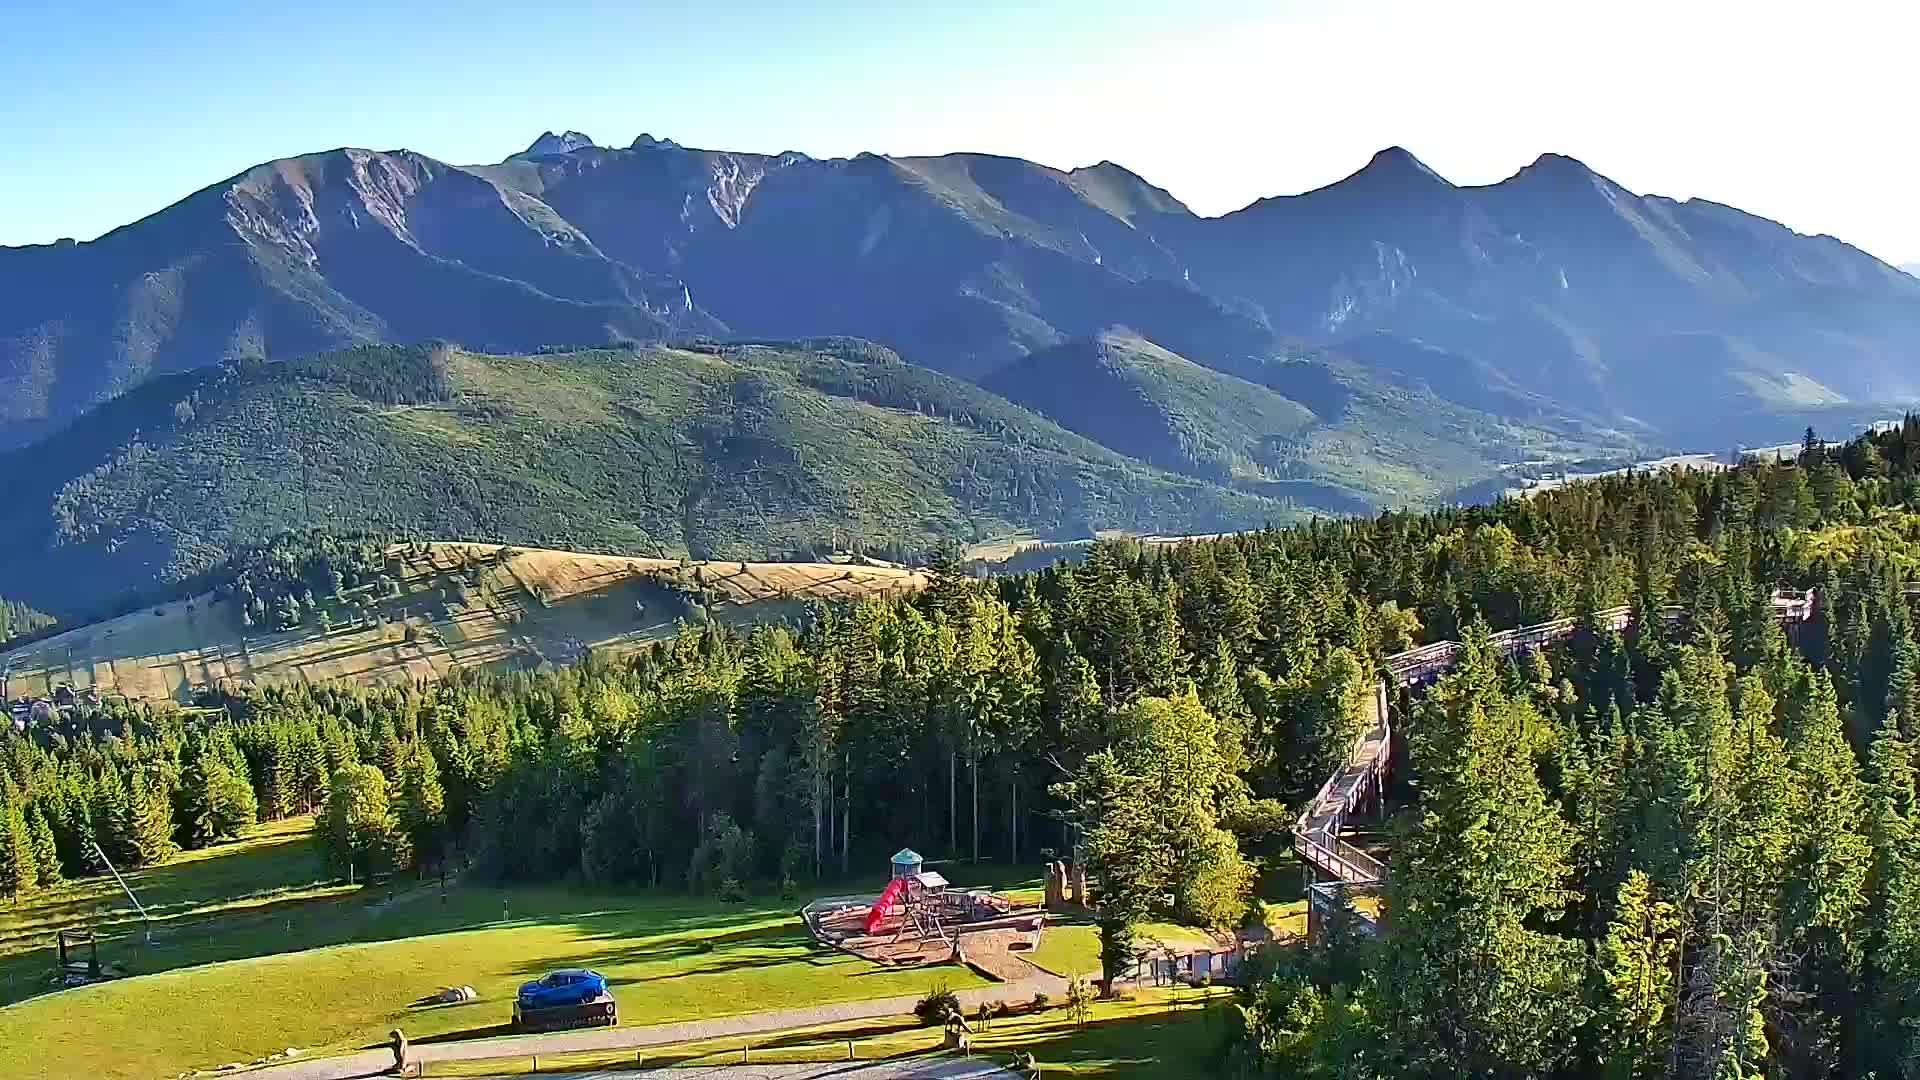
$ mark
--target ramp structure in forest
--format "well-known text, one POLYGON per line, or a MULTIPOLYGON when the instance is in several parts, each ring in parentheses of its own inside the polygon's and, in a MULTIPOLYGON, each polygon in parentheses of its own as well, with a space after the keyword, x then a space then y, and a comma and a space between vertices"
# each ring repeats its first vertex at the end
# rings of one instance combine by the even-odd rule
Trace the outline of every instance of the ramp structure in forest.
MULTIPOLYGON (((1457 641, 1439 641, 1386 658, 1386 674, 1360 704, 1359 734, 1337 771, 1331 775, 1296 819, 1293 835, 1294 850, 1309 868, 1309 933, 1317 931, 1327 913, 1356 897, 1380 891, 1388 869, 1380 859, 1345 839, 1349 819, 1371 808, 1380 810, 1394 760, 1391 703, 1395 691, 1419 689, 1436 681, 1457 666, 1465 648, 1457 641)), ((1489 646, 1502 657, 1524 655, 1570 639, 1583 624, 1583 619, 1569 618, 1521 627, 1488 636, 1489 646)), ((1787 591, 1774 594, 1775 617, 1788 626, 1811 619, 1817 600, 1815 591, 1787 591)), ((1632 608, 1621 607, 1595 613, 1591 621, 1596 628, 1622 632, 1633 624, 1632 608)), ((1377 934, 1378 918, 1362 909, 1355 909, 1362 929, 1377 934)), ((1685 608, 1664 609, 1661 617, 1670 624, 1685 618, 1685 608)))

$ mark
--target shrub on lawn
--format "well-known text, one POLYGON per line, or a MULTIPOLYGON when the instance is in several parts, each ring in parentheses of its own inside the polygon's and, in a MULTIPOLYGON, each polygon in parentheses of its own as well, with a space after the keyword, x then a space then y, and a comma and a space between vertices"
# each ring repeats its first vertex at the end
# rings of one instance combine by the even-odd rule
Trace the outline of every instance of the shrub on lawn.
POLYGON ((925 1025, 931 1026, 944 1023, 950 1015, 961 1015, 961 1006, 957 995, 946 983, 938 983, 915 1005, 914 1014, 925 1025))
POLYGON ((1093 988, 1083 979, 1075 977, 1068 981, 1066 996, 1066 1005, 1070 1016, 1077 1026, 1084 1026, 1090 1014, 1095 995, 1093 988))

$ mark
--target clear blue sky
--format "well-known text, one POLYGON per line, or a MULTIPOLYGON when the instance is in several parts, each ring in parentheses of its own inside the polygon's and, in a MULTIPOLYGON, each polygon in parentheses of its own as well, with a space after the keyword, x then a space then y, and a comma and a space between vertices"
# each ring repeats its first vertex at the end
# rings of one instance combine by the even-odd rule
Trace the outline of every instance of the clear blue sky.
POLYGON ((1811 232, 1830 232, 1891 260, 1920 260, 1920 142, 1913 134, 1920 4, 1875 0, 1558 3, 1535 0, 1386 0, 1142 3, 1114 0, 955 3, 943 14, 915 1, 601 3, 590 0, 444 4, 357 0, 215 3, 7 0, 0 18, 0 245, 92 237, 266 159, 344 145, 413 149, 453 163, 500 160, 546 129, 578 128, 605 144, 625 145, 642 131, 703 147, 812 153, 994 151, 1065 166, 1115 159, 1209 214, 1337 179, 1384 145, 1403 144, 1456 183, 1496 181, 1546 150, 1572 154, 1637 191, 1716 198, 1811 232))

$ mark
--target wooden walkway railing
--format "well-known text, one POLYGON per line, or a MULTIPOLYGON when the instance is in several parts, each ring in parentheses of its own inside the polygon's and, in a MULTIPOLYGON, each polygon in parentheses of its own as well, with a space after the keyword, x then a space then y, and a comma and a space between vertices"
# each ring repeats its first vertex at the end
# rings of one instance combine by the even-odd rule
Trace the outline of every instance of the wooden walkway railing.
MULTIPOLYGON (((1402 652, 1385 659, 1386 675, 1361 707, 1363 727, 1339 768, 1330 776, 1294 822, 1293 848, 1314 875, 1353 891, 1375 890, 1384 882, 1386 867, 1379 859, 1343 839, 1347 819, 1368 804, 1381 805, 1392 762, 1392 727, 1389 704, 1391 689, 1424 686, 1436 680, 1456 666, 1465 647, 1456 641, 1441 641, 1402 652)), ((1582 620, 1567 618, 1492 634, 1488 643, 1504 657, 1528 653, 1572 637, 1582 620)), ((1799 623, 1811 618, 1816 598, 1812 590, 1776 592, 1774 599, 1775 615, 1784 623, 1799 623)), ((1632 623, 1631 608, 1621 607, 1596 613, 1595 623, 1622 632, 1632 623)), ((1662 612, 1663 620, 1675 623, 1686 616, 1683 608, 1673 607, 1662 612)), ((1363 926, 1376 932, 1373 917, 1360 913, 1363 926)))

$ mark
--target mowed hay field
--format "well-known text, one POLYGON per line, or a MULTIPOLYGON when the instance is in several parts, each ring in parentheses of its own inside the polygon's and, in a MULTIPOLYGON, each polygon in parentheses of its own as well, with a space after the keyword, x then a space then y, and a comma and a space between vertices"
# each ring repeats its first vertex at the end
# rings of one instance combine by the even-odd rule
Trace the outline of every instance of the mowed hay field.
POLYGON ((169 603, 72 630, 0 655, 8 696, 47 696, 62 684, 76 690, 187 702, 196 690, 221 684, 345 680, 399 684, 439 676, 454 668, 536 667, 543 663, 571 663, 587 648, 618 653, 672 633, 677 620, 700 613, 722 622, 743 623, 795 615, 811 600, 837 601, 920 589, 928 578, 921 572, 885 565, 832 562, 807 563, 695 562, 459 543, 398 544, 390 551, 404 567, 400 596, 374 602, 380 618, 368 622, 342 614, 329 629, 311 625, 284 632, 243 628, 236 606, 207 595, 169 603))
MULTIPOLYGON (((398 1025, 413 1039, 504 1035, 516 986, 552 968, 588 965, 610 976, 625 1026, 880 997, 917 995, 939 982, 960 989, 986 984, 962 966, 888 969, 812 944, 789 902, 768 899, 732 904, 668 893, 605 890, 582 886, 494 887, 475 885, 349 888, 313 882, 314 850, 301 825, 280 823, 251 838, 142 873, 133 884, 157 909, 153 945, 144 945, 131 912, 111 899, 112 882, 90 881, 0 909, 0 986, 11 1003, 0 1008, 0 1078, 157 1077, 259 1058, 297 1046, 308 1056, 369 1046, 398 1025), (109 926, 101 957, 129 975, 91 986, 48 993, 54 927, 82 923, 109 926), (470 1005, 421 1009, 413 1003, 447 985, 473 985, 482 999, 470 1005)), ((878 880, 833 886, 878 889, 878 880)), ((979 868, 986 885, 996 871, 979 868)))

